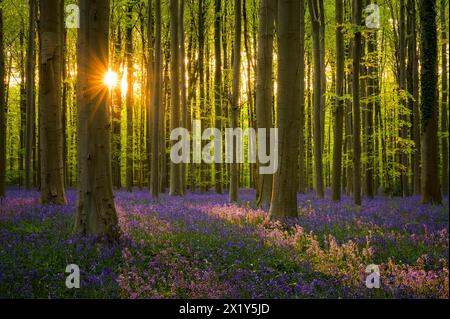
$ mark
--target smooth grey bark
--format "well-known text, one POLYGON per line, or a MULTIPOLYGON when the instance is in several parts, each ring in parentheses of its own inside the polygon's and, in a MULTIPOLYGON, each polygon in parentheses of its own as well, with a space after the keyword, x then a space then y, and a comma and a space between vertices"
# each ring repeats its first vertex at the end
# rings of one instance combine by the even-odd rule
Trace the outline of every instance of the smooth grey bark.
MULTIPOLYGON (((170 0, 170 33, 171 37, 170 42, 170 47, 171 53, 170 58, 171 74, 170 78, 171 82, 171 116, 170 118, 171 130, 177 129, 180 125, 180 86, 179 69, 180 65, 179 54, 179 30, 178 23, 179 15, 178 17, 179 5, 178 0, 170 0)), ((183 194, 181 186, 181 165, 170 161, 170 195, 179 196, 183 194)), ((171 141, 172 146, 176 144, 176 141, 171 141)))
POLYGON ((25 144, 25 185, 26 189, 30 189, 33 183, 32 153, 35 133, 35 77, 35 41, 36 19, 36 0, 29 0, 29 14, 28 33, 26 59, 26 121, 25 144))
POLYGON ((322 127, 323 129, 322 120, 323 117, 322 112, 322 102, 323 104, 322 95, 326 92, 323 92, 323 80, 322 75, 324 66, 322 62, 321 54, 322 46, 320 26, 321 23, 319 1, 317 0, 308 0, 308 5, 311 19, 313 44, 314 70, 314 102, 313 100, 314 108, 314 123, 313 127, 314 141, 314 151, 315 185, 316 195, 319 199, 324 197, 323 165, 322 152, 323 148, 322 141, 322 127))
MULTIPOLYGON (((122 179, 121 168, 122 158, 121 154, 122 150, 121 133, 121 121, 122 117, 121 113, 122 109, 122 92, 121 85, 116 85, 112 94, 113 95, 112 106, 112 135, 111 139, 112 151, 112 170, 113 186, 120 189, 122 186, 122 179)), ((119 21, 117 28, 117 31, 114 44, 115 48, 114 53, 115 70, 120 70, 122 63, 122 29, 119 21)), ((122 72, 118 71, 118 78, 121 79, 123 75, 122 72)))
POLYGON ((448 158, 449 157, 448 150, 449 149, 448 142, 448 107, 447 103, 448 87, 448 81, 447 52, 447 41, 446 24, 449 22, 446 18, 446 14, 445 10, 446 6, 446 0, 441 0, 441 52, 442 73, 441 90, 442 94, 441 105, 441 134, 442 156, 442 166, 441 179, 442 191, 443 195, 448 195, 449 191, 449 182, 448 169, 449 165, 448 158))
POLYGON ((408 49, 407 81, 408 91, 411 97, 408 99, 409 103, 408 107, 412 113, 412 130, 411 135, 414 142, 414 151, 412 157, 412 169, 413 181, 412 190, 415 195, 420 195, 420 177, 421 173, 420 160, 421 156, 420 135, 420 121, 419 98, 419 77, 417 45, 416 14, 416 0, 408 0, 408 35, 407 39, 408 39, 407 45, 408 49))
POLYGON ((78 31, 77 50, 78 57, 77 84, 77 122, 78 142, 77 149, 78 171, 78 199, 77 212, 74 231, 83 235, 90 234, 114 240, 118 238, 119 234, 118 220, 114 200, 111 171, 110 148, 110 131, 111 117, 109 104, 111 103, 108 87, 103 82, 104 74, 108 71, 109 13, 110 5, 109 0, 79 0, 80 14, 80 27, 78 31))
POLYGON ((298 215, 297 206, 297 199, 298 177, 295 173, 297 169, 299 138, 292 138, 292 133, 299 131, 299 113, 298 109, 299 89, 300 80, 298 70, 295 66, 299 66, 300 56, 300 2, 297 0, 278 0, 278 49, 278 103, 279 167, 274 176, 271 204, 269 213, 272 219, 282 219, 288 217, 295 217, 298 215))
POLYGON ((152 136, 151 132, 153 125, 152 117, 152 113, 154 108, 154 86, 155 68, 154 27, 153 9, 152 0, 148 0, 147 22, 148 26, 147 33, 148 50, 147 63, 147 92, 146 96, 147 110, 147 119, 146 117, 147 125, 147 153, 149 173, 148 176, 148 184, 149 190, 151 193, 151 170, 152 156, 151 158, 152 150, 152 136))
MULTIPOLYGON (((406 11, 405 0, 400 0, 399 8, 400 8, 399 30, 398 59, 399 59, 398 64, 399 75, 398 76, 398 82, 400 93, 401 95, 406 89, 406 11)), ((401 170, 400 177, 403 197, 409 196, 408 166, 408 156, 406 152, 401 147, 400 156, 400 162, 404 168, 401 170)), ((408 139, 407 128, 406 124, 400 127, 400 137, 404 139, 408 139)), ((406 99, 400 98, 401 105, 406 108, 406 99)), ((405 115, 401 115, 402 120, 406 121, 408 120, 405 115)))
MULTIPOLYGON (((260 20, 259 25, 258 41, 256 85, 256 105, 257 129, 270 129, 273 125, 272 113, 273 91, 273 83, 272 79, 273 71, 273 51, 274 29, 274 16, 276 4, 274 0, 261 0, 259 16, 260 20)), ((258 192, 257 205, 261 206, 269 204, 272 196, 272 189, 273 175, 260 175, 258 177, 258 192)), ((266 143, 266 151, 270 146, 270 136, 266 135, 266 141, 259 141, 259 143, 266 143)))
POLYGON ((62 41, 61 32, 62 14, 60 0, 40 0, 40 37, 41 41, 40 70, 41 71, 39 84, 40 92, 39 106, 40 128, 41 176, 41 199, 42 203, 66 204, 66 199, 64 188, 63 140, 62 119, 62 101, 61 96, 62 90, 62 58, 61 53, 62 41), (48 10, 50 7, 55 9, 48 10))
MULTIPOLYGON (((241 0, 235 0, 234 4, 235 6, 234 10, 235 24, 235 32, 233 52, 233 80, 231 112, 231 128, 236 129, 238 126, 238 120, 240 108, 239 103, 240 85, 241 44, 241 29, 242 5, 241 0)), ((233 163, 230 164, 230 176, 229 199, 230 202, 237 202, 238 198, 238 165, 236 162, 237 158, 236 153, 236 145, 234 142, 232 153, 233 163)))
MULTIPOLYGON (((364 176, 364 193, 369 198, 374 198, 374 189, 375 185, 374 178, 374 134, 373 117, 376 102, 378 98, 377 93, 377 83, 378 71, 377 67, 378 63, 377 48, 377 29, 368 29, 366 39, 367 47, 367 56, 366 60, 367 66, 367 97, 364 115, 364 141, 366 157, 366 162, 364 168, 365 173, 364 176)), ((370 0, 366 0, 366 5, 370 5, 370 0)))
MULTIPOLYGON (((181 123, 183 128, 188 128, 188 119, 187 96, 187 90, 186 69, 185 56, 186 58, 185 49, 185 39, 184 20, 185 4, 185 0, 180 0, 179 21, 179 36, 180 58, 180 73, 181 81, 180 79, 181 107, 181 123)), ((186 192, 186 165, 181 163, 181 188, 184 195, 186 192)))
POLYGON ((126 190, 131 193, 135 176, 134 175, 133 140, 133 109, 134 111, 133 102, 133 56, 133 19, 132 17, 134 4, 134 0, 130 0, 127 6, 126 18, 127 24, 126 28, 125 49, 127 76, 126 106, 127 120, 126 143, 126 190))
POLYGON ((159 119, 161 106, 162 96, 162 59, 161 36, 161 0, 156 0, 155 7, 155 62, 153 106, 152 115, 152 140, 151 163, 151 185, 150 190, 153 197, 158 198, 160 189, 159 176, 160 140, 159 134, 160 130, 159 119))
MULTIPOLYGON (((215 0, 214 19, 214 52, 215 56, 214 85, 214 93, 215 115, 215 126, 220 132, 222 129, 222 65, 221 42, 222 33, 221 31, 222 9, 222 0, 215 0)), ((215 189, 216 193, 220 194, 223 192, 222 185, 222 165, 219 163, 215 163, 215 189)), ((221 150, 215 150, 215 152, 221 152, 221 150)))
POLYGON ((4 198, 5 194, 6 165, 6 116, 5 112, 6 110, 5 97, 5 71, 4 48, 4 40, 3 15, 2 0, 0 0, 0 198, 4 198))
POLYGON ((345 65, 344 46, 343 24, 344 20, 344 0, 335 0, 336 16, 335 16, 337 28, 336 29, 336 91, 334 117, 335 117, 334 134, 333 163, 332 192, 332 200, 337 201, 341 200, 341 182, 342 170, 343 126, 344 106, 344 102, 343 98, 344 94, 344 69, 345 65))
POLYGON ((299 73, 299 115, 299 148, 298 171, 298 191, 303 194, 306 190, 306 186, 305 179, 306 181, 305 170, 305 138, 304 134, 305 126, 305 57, 304 59, 305 51, 305 0, 300 0, 300 45, 300 50, 299 73))
MULTIPOLYGON (((362 39, 360 30, 356 30, 354 35, 353 54, 353 110, 353 191, 354 203, 361 206, 361 135, 360 99, 360 73, 361 51, 362 46, 361 39, 362 39)), ((362 0, 353 0, 353 23, 356 27, 360 27, 362 22, 362 0)))

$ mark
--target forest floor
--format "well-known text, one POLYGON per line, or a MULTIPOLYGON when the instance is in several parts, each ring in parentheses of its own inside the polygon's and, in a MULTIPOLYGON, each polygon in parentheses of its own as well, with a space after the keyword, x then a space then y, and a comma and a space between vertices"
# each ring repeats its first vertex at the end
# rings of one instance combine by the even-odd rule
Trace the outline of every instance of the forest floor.
POLYGON ((408 199, 379 197, 364 201, 362 208, 355 207, 347 196, 341 203, 332 203, 329 199, 315 200, 313 194, 298 195, 300 217, 285 224, 269 221, 266 211, 254 208, 254 192, 245 189, 240 192, 240 204, 227 204, 227 195, 205 194, 190 194, 182 199, 163 195, 157 203, 146 191, 116 192, 116 202, 122 234, 120 242, 114 244, 101 242, 91 237, 78 237, 71 234, 76 207, 76 190, 67 190, 68 206, 40 205, 38 192, 10 189, 5 200, 0 205, 0 298, 220 298, 449 298, 449 292, 449 206, 447 197, 443 206, 424 206, 416 196, 408 199), (68 264, 78 264, 81 271, 81 289, 67 289, 65 268, 68 264), (377 289, 367 289, 365 267, 371 264, 380 265, 381 287, 377 289))

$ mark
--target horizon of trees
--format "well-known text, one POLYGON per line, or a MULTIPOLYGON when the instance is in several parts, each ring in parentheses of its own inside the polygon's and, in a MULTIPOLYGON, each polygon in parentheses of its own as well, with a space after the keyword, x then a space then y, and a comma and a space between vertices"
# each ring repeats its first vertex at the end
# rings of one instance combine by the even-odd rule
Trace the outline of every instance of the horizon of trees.
POLYGON ((82 0, 78 1, 46 0, 1 0, 0 6, 0 92, 0 198, 5 195, 5 184, 40 189, 42 203, 66 204, 65 187, 78 187, 78 210, 75 231, 113 236, 118 234, 113 188, 147 187, 155 198, 166 191, 175 196, 183 196, 189 191, 206 192, 213 188, 218 194, 228 190, 230 202, 238 202, 238 188, 255 188, 258 206, 270 206, 270 217, 278 219, 297 215, 297 194, 315 190, 317 198, 323 198, 327 188, 331 188, 331 199, 338 202, 343 194, 352 196, 356 205, 377 195, 404 196, 421 195, 423 203, 440 204, 448 192, 448 113, 449 100, 448 61, 448 0, 338 0, 326 2, 322 0, 82 0), (273 175, 258 175, 258 164, 176 164, 170 161, 170 130, 183 126, 195 135, 191 122, 200 119, 202 127, 229 128, 279 128, 279 170, 273 175), (79 28, 66 28, 66 21, 74 11, 68 9, 68 4, 77 4, 80 10, 79 28), (103 80, 108 71, 117 75, 118 84, 109 85, 103 80))

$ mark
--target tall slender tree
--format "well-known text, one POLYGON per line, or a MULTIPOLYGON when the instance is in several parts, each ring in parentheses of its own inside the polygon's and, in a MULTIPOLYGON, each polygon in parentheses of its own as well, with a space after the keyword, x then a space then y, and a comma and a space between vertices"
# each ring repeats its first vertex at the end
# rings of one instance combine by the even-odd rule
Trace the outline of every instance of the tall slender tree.
MULTIPOLYGON (((155 69, 154 42, 154 26, 153 9, 152 0, 148 0, 147 17, 147 22, 148 26, 147 33, 148 48, 147 63, 147 83, 146 81, 147 89, 146 95, 147 101, 147 119, 147 154, 149 171, 151 172, 151 150, 152 145, 151 136, 152 136, 151 131, 153 125, 152 122, 152 114, 154 106, 154 77, 155 69)), ((151 192, 151 173, 148 176, 148 187, 151 192)))
POLYGON ((32 153, 35 131, 35 76, 35 50, 36 10, 36 0, 29 0, 29 14, 26 62, 26 121, 25 144, 25 185, 27 189, 30 189, 32 185, 33 172, 32 159, 32 153))
MULTIPOLYGON (((185 58, 186 60, 185 45, 185 29, 184 25, 185 7, 185 0, 180 0, 179 21, 179 36, 180 58, 180 90, 181 98, 180 96, 181 104, 181 123, 183 128, 188 128, 188 119, 187 96, 187 88, 186 69, 186 65, 185 58)), ((181 188, 184 195, 186 191, 186 165, 181 163, 181 188)))
MULTIPOLYGON (((375 104, 377 103, 377 85, 378 71, 377 66, 378 62, 377 49, 377 28, 372 28, 367 31, 366 40, 367 38, 367 56, 366 60, 367 68, 367 75, 366 79, 367 83, 367 96, 364 115, 364 120, 365 124, 364 131, 364 141, 366 154, 365 155, 366 159, 364 169, 365 172, 364 177, 364 192, 367 197, 372 198, 374 197, 374 151, 374 131, 373 116, 375 108, 375 104)), ((370 0, 366 0, 366 5, 370 5, 370 0)))
POLYGON ((407 46, 408 50, 407 81, 408 92, 410 97, 408 99, 409 109, 412 113, 412 125, 411 136, 414 143, 414 147, 411 164, 412 164, 413 183, 412 188, 414 194, 416 195, 420 194, 420 152, 420 121, 419 98, 419 70, 418 65, 417 42, 416 19, 417 19, 416 8, 416 0, 408 0, 407 10, 408 8, 408 37, 407 35, 408 42, 407 46))
MULTIPOLYGON (((214 21, 214 44, 215 62, 214 93, 215 115, 215 126, 220 132, 222 128, 222 65, 221 42, 221 31, 222 9, 222 5, 221 7, 222 0, 215 0, 214 21)), ((222 186, 222 165, 219 163, 215 163, 215 191, 219 194, 223 193, 222 186)), ((221 152, 221 150, 215 150, 215 152, 221 152)))
POLYGON ((299 173, 298 182, 298 191, 303 194, 306 190, 305 160, 305 133, 304 135, 305 127, 305 57, 304 59, 305 53, 305 0, 300 0, 300 45, 299 77, 300 81, 299 86, 299 115, 300 119, 299 126, 299 152, 298 169, 299 173))
POLYGON ((110 148, 110 96, 107 85, 102 81, 108 69, 109 15, 110 4, 109 0, 79 0, 80 12, 80 27, 78 33, 78 44, 77 99, 78 103, 77 118, 78 145, 77 149, 78 171, 78 204, 75 225, 74 229, 76 233, 104 236, 110 239, 118 239, 119 229, 114 200, 111 171, 110 148))
MULTIPOLYGON (((177 129, 180 125, 180 93, 179 86, 180 88, 179 67, 180 62, 179 59, 179 38, 178 34, 179 30, 178 25, 179 17, 178 13, 179 9, 179 4, 178 0, 170 0, 170 31, 171 37, 170 46, 171 52, 170 56, 171 60, 171 91, 171 130, 177 129)), ((172 195, 179 196, 183 194, 181 187, 181 166, 173 161, 170 161, 170 194, 172 195)), ((173 146, 177 141, 172 141, 173 146)))
POLYGON ((344 97, 344 69, 345 65, 344 46, 344 36, 343 32, 344 14, 344 0, 335 0, 336 12, 336 26, 337 24, 336 33, 336 79, 335 116, 334 136, 333 155, 333 171, 332 194, 332 199, 335 201, 339 201, 341 197, 341 186, 342 162, 343 125, 344 105, 343 95, 344 97))
POLYGON ((162 97, 162 58, 161 35, 161 0, 156 0, 155 7, 155 50, 154 87, 152 117, 152 140, 151 163, 151 183, 150 188, 152 196, 156 198, 159 196, 160 185, 159 180, 159 172, 160 142, 159 131, 160 133, 159 120, 162 97))
POLYGON ((6 116, 5 112, 6 108, 5 99, 5 71, 4 48, 4 36, 3 13, 3 2, 4 1, 0 0, 0 198, 4 198, 5 194, 6 165, 6 116))
POLYGON ((441 61, 442 65, 441 70, 442 77, 441 84, 442 99, 441 100, 441 131, 442 159, 442 166, 441 179, 442 191, 443 195, 448 195, 449 191, 449 183, 448 168, 449 164, 448 159, 449 154, 448 153, 449 148, 448 145, 448 108, 447 104, 448 86, 448 79, 447 75, 448 71, 447 60, 447 46, 448 42, 447 38, 446 25, 448 21, 446 17, 446 0, 441 0, 440 17, 441 15, 441 61))
POLYGON ((437 93, 438 79, 438 41, 436 19, 437 14, 436 7, 436 1, 424 0, 420 0, 420 18, 421 34, 420 38, 421 44, 421 97, 422 143, 422 203, 426 204, 430 203, 441 204, 442 198, 439 181, 438 130, 438 97, 437 93))
MULTIPOLYGON (((259 15, 260 19, 259 24, 259 30, 257 68, 256 107, 257 125, 258 129, 268 129, 273 127, 272 111, 273 93, 273 83, 272 79, 273 71, 273 51, 274 29, 274 20, 276 2, 273 0, 262 0, 261 2, 259 15)), ((258 195, 257 202, 259 206, 269 204, 272 194, 272 187, 273 175, 264 175, 260 174, 258 184, 258 195)), ((266 134, 266 141, 259 141, 259 143, 266 143, 266 149, 268 150, 270 146, 270 137, 266 134)))
POLYGON ((314 146, 315 188, 317 197, 322 198, 324 197, 323 166, 322 151, 323 147, 322 142, 322 110, 323 80, 322 75, 324 66, 322 63, 321 52, 322 48, 321 33, 321 18, 319 0, 308 0, 308 4, 312 25, 312 29, 314 64, 314 123, 313 127, 314 133, 314 146))
MULTIPOLYGON (((240 86, 240 81, 241 73, 240 75, 241 63, 241 33, 242 5, 241 0, 235 0, 234 5, 235 31, 233 53, 233 87, 231 111, 231 128, 236 129, 238 126, 238 121, 240 108, 239 104, 240 86)), ((233 143, 232 158, 232 162, 230 165, 230 177, 229 198, 230 202, 237 202, 238 198, 238 169, 236 149, 236 143, 233 143)))
POLYGON ((353 78, 352 82, 353 88, 353 146, 353 191, 354 201, 356 205, 361 205, 361 135, 360 99, 360 71, 362 40, 361 30, 362 18, 362 0, 353 0, 353 23, 356 28, 354 36, 353 53, 353 78))
MULTIPOLYGON (((399 31, 398 58, 398 83, 400 94, 400 102, 403 107, 406 108, 406 100, 403 96, 406 89, 406 11, 405 0, 400 0, 399 6, 400 10, 399 27, 399 31)), ((400 147, 400 163, 402 166, 400 175, 401 183, 401 187, 403 196, 409 196, 408 169, 408 156, 405 147, 400 147)), ((401 124, 400 131, 400 137, 404 140, 408 139, 407 128, 407 124, 401 124)), ((405 115, 401 114, 401 118, 404 122, 408 121, 405 115)), ((400 112, 404 114, 404 111, 400 112)))
MULTIPOLYGON (((122 90, 121 85, 117 85, 114 90, 113 96, 112 107, 112 166, 113 186, 120 188, 122 187, 121 165, 122 161, 121 155, 122 151, 121 131, 122 107, 122 90)), ((114 46, 115 44, 114 57, 116 70, 120 70, 122 63, 122 28, 120 23, 117 24, 117 29, 114 46)), ((122 78, 123 72, 119 72, 119 78, 122 78)))
POLYGON ((135 0, 129 0, 127 7, 127 19, 125 45, 127 85, 126 96, 127 123, 126 144, 126 188, 128 192, 132 191, 134 179, 134 162, 133 149, 134 151, 133 142, 134 142, 133 135, 133 113, 134 109, 133 104, 133 87, 134 83, 133 78, 133 71, 134 67, 133 58, 133 11, 135 0))
POLYGON ((62 101, 61 97, 62 89, 62 74, 61 70, 62 64, 61 50, 62 42, 61 32, 62 14, 60 0, 40 0, 40 38, 41 42, 40 67, 40 92, 39 107, 40 129, 41 188, 41 202, 46 203, 66 204, 66 198, 64 188, 63 140, 62 121, 62 101), (48 8, 54 8, 49 11, 48 8))
POLYGON ((278 46, 279 50, 278 73, 278 104, 279 156, 279 168, 274 177, 272 196, 270 210, 270 217, 276 219, 281 219, 285 217, 296 217, 298 213, 297 210, 297 201, 298 175, 291 173, 296 171, 297 167, 299 140, 298 138, 292 138, 292 132, 298 132, 299 126, 299 114, 298 110, 299 88, 300 79, 297 68, 293 67, 299 65, 300 58, 300 12, 301 6, 299 0, 278 0, 278 46))

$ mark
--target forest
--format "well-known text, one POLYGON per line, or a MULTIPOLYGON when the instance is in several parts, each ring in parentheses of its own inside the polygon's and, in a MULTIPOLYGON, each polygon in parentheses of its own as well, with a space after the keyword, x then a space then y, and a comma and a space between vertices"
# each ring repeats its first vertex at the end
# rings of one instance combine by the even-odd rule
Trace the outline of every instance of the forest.
POLYGON ((392 298, 449 299, 449 76, 449 0, 0 0, 0 299, 31 298, 218 299, 392 298))

